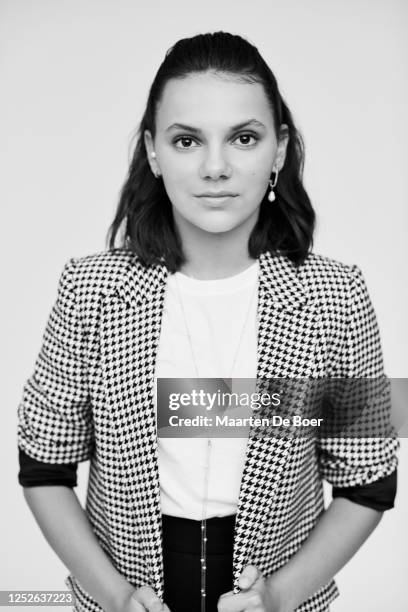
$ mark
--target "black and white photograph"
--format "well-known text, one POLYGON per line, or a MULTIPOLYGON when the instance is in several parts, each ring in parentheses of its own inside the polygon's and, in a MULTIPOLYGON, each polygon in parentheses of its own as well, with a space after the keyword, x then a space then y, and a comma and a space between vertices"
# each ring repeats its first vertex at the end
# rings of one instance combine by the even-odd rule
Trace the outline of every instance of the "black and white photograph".
POLYGON ((0 604, 4 609, 97 612, 402 612, 408 610, 407 570, 408 517, 408 286, 407 137, 408 4, 402 0, 309 1, 245 0, 150 2, 131 0, 0 0, 1 139, 3 242, 3 351, 6 397, 1 426, 3 485, 1 520, 0 604))

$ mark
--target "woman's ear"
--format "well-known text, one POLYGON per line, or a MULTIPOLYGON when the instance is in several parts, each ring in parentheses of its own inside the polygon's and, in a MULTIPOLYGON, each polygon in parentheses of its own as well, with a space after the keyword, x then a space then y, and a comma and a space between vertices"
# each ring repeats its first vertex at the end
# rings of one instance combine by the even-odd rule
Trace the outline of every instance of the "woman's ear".
POLYGON ((278 137, 278 142, 277 153, 276 153, 274 165, 279 172, 281 170, 284 164, 286 156, 287 147, 289 140, 289 127, 285 124, 281 124, 278 137))
POLYGON ((144 142, 148 161, 151 168, 152 172, 156 178, 161 175, 159 169, 156 159, 156 155, 154 149, 154 145, 152 136, 150 130, 144 130, 144 142))

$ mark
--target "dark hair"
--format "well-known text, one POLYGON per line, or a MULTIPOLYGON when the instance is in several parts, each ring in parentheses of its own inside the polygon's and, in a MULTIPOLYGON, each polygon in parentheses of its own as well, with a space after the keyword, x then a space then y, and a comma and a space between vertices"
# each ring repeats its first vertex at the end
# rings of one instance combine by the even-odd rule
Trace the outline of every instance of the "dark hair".
POLYGON ((171 272, 177 271, 185 261, 181 242, 173 220, 172 207, 162 180, 157 180, 152 173, 147 158, 143 135, 145 130, 149 130, 155 137, 155 114, 165 86, 170 79, 179 79, 194 73, 209 71, 232 74, 246 82, 261 83, 271 106, 276 134, 283 123, 288 126, 289 139, 284 166, 281 170, 275 191, 276 199, 272 206, 266 195, 261 203, 258 220, 249 237, 248 250, 250 257, 257 258, 263 251, 280 252, 288 256, 296 265, 300 265, 307 256, 312 245, 315 214, 302 182, 304 159, 304 146, 302 138, 295 126, 292 116, 279 91, 276 78, 260 54, 257 48, 242 37, 222 32, 202 34, 180 40, 168 51, 157 73, 150 90, 146 108, 137 133, 137 140, 126 181, 122 189, 115 217, 109 229, 107 240, 110 249, 115 249, 115 238, 122 224, 124 231, 120 246, 131 250, 137 254, 144 265, 152 265, 163 260, 171 272))

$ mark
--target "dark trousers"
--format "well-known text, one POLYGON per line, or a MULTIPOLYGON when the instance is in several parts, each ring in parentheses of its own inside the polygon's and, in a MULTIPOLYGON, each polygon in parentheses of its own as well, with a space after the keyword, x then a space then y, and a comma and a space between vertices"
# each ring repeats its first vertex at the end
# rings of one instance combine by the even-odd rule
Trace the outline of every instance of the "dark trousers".
MULTIPOLYGON (((200 561, 201 543, 201 521, 163 515, 164 602, 168 605, 170 612, 201 612, 201 565, 200 561)), ((232 590, 233 586, 232 564, 235 515, 220 518, 216 517, 207 520, 206 589, 206 612, 217 612, 217 603, 220 595, 232 590)))

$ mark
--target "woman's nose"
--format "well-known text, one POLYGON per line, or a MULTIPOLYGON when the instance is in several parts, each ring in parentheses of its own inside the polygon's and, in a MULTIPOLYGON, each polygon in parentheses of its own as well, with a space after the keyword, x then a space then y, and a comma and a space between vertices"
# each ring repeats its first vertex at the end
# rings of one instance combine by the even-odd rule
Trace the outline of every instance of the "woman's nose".
POLYGON ((225 150, 217 145, 213 147, 209 147, 205 153, 205 155, 201 165, 200 172, 201 178, 206 178, 217 179, 221 177, 229 177, 231 174, 231 166, 227 158, 225 150))

